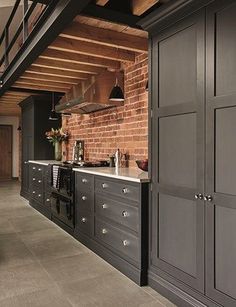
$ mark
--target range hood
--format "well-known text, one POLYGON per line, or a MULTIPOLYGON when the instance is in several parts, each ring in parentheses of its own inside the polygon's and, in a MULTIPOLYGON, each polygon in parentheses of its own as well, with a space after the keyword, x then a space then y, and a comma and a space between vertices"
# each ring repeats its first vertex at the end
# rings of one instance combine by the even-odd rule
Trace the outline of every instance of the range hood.
POLYGON ((109 101, 109 96, 112 89, 115 84, 117 77, 118 79, 119 85, 123 90, 124 86, 124 80, 123 73, 117 72, 105 71, 95 77, 93 76, 89 82, 82 82, 78 85, 73 87, 60 101, 58 105, 56 105, 55 110, 59 113, 63 113, 88 114, 94 112, 106 109, 123 105, 123 102, 119 102, 109 101))

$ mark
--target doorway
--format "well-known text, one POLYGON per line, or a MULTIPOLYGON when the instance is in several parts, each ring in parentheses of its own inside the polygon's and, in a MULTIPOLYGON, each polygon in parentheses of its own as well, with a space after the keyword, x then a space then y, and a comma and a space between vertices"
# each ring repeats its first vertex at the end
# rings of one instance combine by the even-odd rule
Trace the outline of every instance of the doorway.
POLYGON ((0 125, 0 179, 1 181, 6 180, 11 180, 12 178, 12 126, 10 125, 0 125))

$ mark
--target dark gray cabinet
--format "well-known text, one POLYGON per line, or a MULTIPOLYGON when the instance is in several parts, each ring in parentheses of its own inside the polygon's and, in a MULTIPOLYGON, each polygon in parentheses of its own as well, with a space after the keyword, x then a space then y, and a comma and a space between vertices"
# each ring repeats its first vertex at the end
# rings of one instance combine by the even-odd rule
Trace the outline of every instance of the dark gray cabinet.
POLYGON ((45 132, 53 128, 57 128, 61 126, 61 120, 55 122, 48 120, 51 108, 51 96, 31 96, 26 99, 20 103, 21 111, 22 109, 22 158, 21 195, 28 199, 29 197, 29 171, 28 160, 48 160, 54 158, 54 152, 53 147, 48 141, 45 136, 45 132))
POLYGON ((29 174, 28 178, 29 184, 29 204, 47 217, 51 219, 51 166, 42 165, 37 163, 28 163, 29 174))
POLYGON ((179 6, 167 6, 167 12, 155 13, 142 23, 150 31, 151 39, 150 92, 152 115, 150 126, 152 187, 150 207, 150 262, 148 274, 148 283, 180 306, 220 306, 229 307, 236 306, 236 266, 233 260, 236 256, 236 162, 236 146, 234 140, 236 133, 236 63, 235 59, 236 49, 236 2, 231 0, 221 1, 179 1, 179 6))
POLYGON ((236 62, 235 58, 236 50, 236 37, 235 33, 236 25, 236 5, 235 1, 216 1, 207 8, 207 71, 206 104, 206 128, 207 132, 206 141, 206 194, 212 196, 214 200, 206 202, 206 273, 206 294, 210 297, 226 307, 231 307, 236 306, 236 265, 234 260, 236 256, 236 145, 235 139, 236 131, 236 62))
POLYGON ((96 175, 75 172, 75 186, 76 194, 75 199, 76 207, 75 205, 76 216, 74 233, 75 237, 136 282, 141 285, 146 284, 147 268, 147 234, 148 224, 147 215, 148 187, 148 183, 135 183, 118 179, 113 179, 96 175))
POLYGON ((151 264, 157 267, 194 288, 202 292, 204 291, 204 234, 204 205, 202 201, 195 199, 195 195, 204 191, 203 173, 204 165, 204 141, 203 137, 204 129, 203 123, 204 91, 204 13, 201 11, 169 28, 153 39, 153 55, 155 63, 159 63, 158 69, 159 73, 154 75, 152 83, 160 85, 153 88, 154 101, 153 110, 154 115, 153 124, 153 130, 156 140, 152 142, 153 164, 152 176, 153 184, 151 215, 153 227, 151 245, 151 264))

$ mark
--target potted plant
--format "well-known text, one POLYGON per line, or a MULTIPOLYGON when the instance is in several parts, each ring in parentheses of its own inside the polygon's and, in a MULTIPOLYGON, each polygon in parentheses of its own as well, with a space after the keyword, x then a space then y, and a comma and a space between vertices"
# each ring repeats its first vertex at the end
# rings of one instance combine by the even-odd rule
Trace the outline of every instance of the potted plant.
POLYGON ((62 143, 63 141, 67 141, 69 136, 68 131, 64 132, 62 128, 54 129, 52 128, 51 130, 46 132, 45 134, 47 139, 53 144, 55 152, 55 160, 60 161, 62 158, 62 143))

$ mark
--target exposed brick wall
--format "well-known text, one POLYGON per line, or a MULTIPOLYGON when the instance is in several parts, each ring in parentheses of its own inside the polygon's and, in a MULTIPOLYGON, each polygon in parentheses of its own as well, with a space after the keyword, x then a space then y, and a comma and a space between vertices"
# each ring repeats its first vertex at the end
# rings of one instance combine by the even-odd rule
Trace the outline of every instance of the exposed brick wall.
POLYGON ((148 96, 145 87, 148 76, 148 65, 147 55, 143 54, 136 57, 135 64, 124 64, 125 86, 125 99, 124 106, 113 108, 109 110, 101 111, 88 115, 74 115, 63 119, 63 128, 68 130, 71 136, 67 148, 67 159, 72 159, 72 147, 76 139, 85 140, 85 158, 91 160, 100 160, 107 159, 107 155, 113 154, 118 147, 124 153, 128 153, 130 161, 129 166, 135 166, 135 160, 147 158, 148 154, 148 96))

